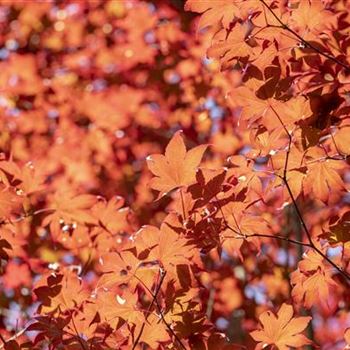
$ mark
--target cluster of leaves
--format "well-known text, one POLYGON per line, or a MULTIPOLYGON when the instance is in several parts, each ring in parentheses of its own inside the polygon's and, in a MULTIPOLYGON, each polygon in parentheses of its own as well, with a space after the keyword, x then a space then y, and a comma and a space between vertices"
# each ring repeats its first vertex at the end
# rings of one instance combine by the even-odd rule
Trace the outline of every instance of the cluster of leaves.
POLYGON ((349 166, 350 144, 348 39, 350 4, 347 0, 235 0, 139 1, 133 0, 32 2, 0 1, 0 154, 0 286, 0 349, 66 349, 70 350, 145 349, 219 350, 312 348, 339 349, 350 346, 349 286, 350 282, 350 233, 349 166))

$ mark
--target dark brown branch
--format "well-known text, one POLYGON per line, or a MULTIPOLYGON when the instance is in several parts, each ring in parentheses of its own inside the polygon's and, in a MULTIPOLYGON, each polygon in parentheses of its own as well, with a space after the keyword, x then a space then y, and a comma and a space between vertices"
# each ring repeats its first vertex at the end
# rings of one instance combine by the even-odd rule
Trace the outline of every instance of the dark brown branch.
MULTIPOLYGON (((336 264, 314 244, 311 234, 308 228, 302 215, 296 200, 293 194, 287 178, 288 168, 288 164, 291 147, 292 141, 292 137, 288 131, 282 120, 276 111, 271 107, 281 124, 287 134, 289 140, 288 147, 286 153, 286 158, 283 171, 283 176, 276 174, 282 180, 286 187, 294 208, 299 220, 302 227, 307 237, 309 242, 309 246, 317 252, 321 256, 332 266, 346 279, 350 281, 350 275, 340 267, 336 264)), ((261 0, 259 1, 265 1, 261 0)))
POLYGON ((85 346, 85 344, 83 340, 80 336, 77 329, 74 319, 73 315, 71 312, 71 316, 72 324, 74 329, 75 335, 77 338, 80 345, 82 349, 83 350, 88 350, 85 346))
POLYGON ((253 237, 269 238, 281 240, 294 244, 307 247, 312 248, 311 244, 302 242, 297 240, 291 239, 283 236, 275 235, 263 234, 255 233, 247 235, 244 236, 239 234, 239 232, 238 232, 233 229, 229 227, 226 228, 231 229, 239 235, 237 236, 224 236, 227 238, 241 239, 245 239, 253 237))
MULTIPOLYGON (((227 221, 217 197, 215 197, 219 206, 219 209, 223 218, 225 227, 226 228, 238 235, 239 236, 226 236, 226 238, 242 239, 246 239, 250 237, 255 237, 270 238, 282 240, 294 244, 307 247, 312 247, 309 243, 305 243, 300 241, 288 238, 283 236, 275 235, 263 234, 255 233, 247 235, 243 234, 240 229, 238 230, 235 229, 229 225, 227 221)), ((234 217, 235 222, 238 228, 239 228, 236 218, 234 217)))
POLYGON ((342 62, 338 59, 335 57, 324 52, 314 45, 304 39, 296 32, 283 22, 266 2, 265 0, 259 0, 278 22, 281 26, 281 29, 283 29, 289 32, 294 36, 307 48, 309 48, 320 54, 322 56, 332 61, 341 66, 348 71, 350 71, 350 66, 342 62))
POLYGON ((183 222, 186 222, 187 219, 185 213, 185 207, 183 195, 182 188, 180 188, 181 205, 182 206, 183 218, 183 222))
MULTIPOLYGON (((138 276, 134 275, 134 276, 143 286, 149 293, 152 297, 152 301, 148 309, 149 312, 154 305, 155 305, 160 315, 162 321, 165 325, 170 333, 175 339, 183 350, 187 350, 179 338, 171 327, 166 321, 163 314, 161 307, 157 299, 158 294, 164 281, 166 275, 166 271, 161 268, 160 269, 160 275, 161 277, 156 289, 154 293, 148 288, 138 276)), ((139 333, 134 343, 132 350, 134 350, 136 347, 142 335, 145 326, 144 322, 139 333)), ((146 322, 150 313, 148 312, 145 317, 146 322)))
POLYGON ((310 232, 307 227, 299 208, 297 204, 288 182, 287 179, 283 179, 286 186, 288 192, 290 196, 297 215, 310 243, 311 247, 331 265, 346 279, 350 281, 350 275, 340 267, 336 264, 313 243, 312 238, 310 232))
POLYGON ((150 314, 150 311, 155 303, 157 297, 160 290, 166 274, 166 272, 163 272, 163 274, 161 269, 160 272, 160 279, 159 283, 158 283, 154 294, 150 291, 148 287, 135 275, 133 276, 138 279, 142 284, 149 292, 152 296, 152 300, 147 310, 147 313, 145 317, 145 322, 143 323, 138 335, 137 336, 133 345, 132 350, 134 350, 138 344, 140 339, 142 335, 148 318, 150 314))

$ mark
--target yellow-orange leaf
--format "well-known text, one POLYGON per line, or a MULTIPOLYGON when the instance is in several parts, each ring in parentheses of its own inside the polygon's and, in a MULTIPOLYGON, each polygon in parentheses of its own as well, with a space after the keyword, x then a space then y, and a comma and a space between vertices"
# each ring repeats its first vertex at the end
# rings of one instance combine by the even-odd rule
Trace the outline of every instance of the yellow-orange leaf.
POLYGON ((287 350, 291 347, 299 348, 303 346, 311 343, 311 341, 303 335, 301 334, 305 329, 312 317, 299 317, 293 318, 293 306, 284 303, 279 310, 276 317, 271 311, 267 311, 261 314, 259 318, 262 326, 262 330, 256 330, 250 333, 254 340, 260 342, 255 349, 263 349, 270 345, 275 345, 280 350, 287 350))
POLYGON ((214 1, 210 0, 188 0, 185 5, 185 10, 194 12, 203 13, 199 21, 198 26, 198 30, 202 29, 209 26, 219 23, 221 23, 225 28, 229 28, 230 24, 234 18, 238 13, 238 7, 234 4, 232 0, 218 0, 214 1))
POLYGON ((152 155, 147 158, 147 164, 150 170, 156 177, 151 180, 150 187, 158 191, 163 195, 176 188, 190 185, 196 180, 195 177, 197 168, 208 145, 201 145, 194 148, 187 152, 181 132, 180 130, 172 138, 166 148, 165 155, 156 154, 152 155))

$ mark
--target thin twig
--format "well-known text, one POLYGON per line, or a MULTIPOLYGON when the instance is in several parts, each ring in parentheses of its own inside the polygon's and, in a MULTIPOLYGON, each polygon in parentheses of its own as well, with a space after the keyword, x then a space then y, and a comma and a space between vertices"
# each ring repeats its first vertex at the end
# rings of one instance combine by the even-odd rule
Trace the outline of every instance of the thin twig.
POLYGON ((79 334, 75 323, 74 318, 72 313, 70 313, 73 327, 76 334, 76 336, 80 345, 82 349, 83 350, 87 350, 85 346, 85 344, 79 334))
MULTIPOLYGON (((178 343, 183 350, 187 350, 187 349, 180 339, 165 319, 163 314, 162 309, 157 299, 157 295, 159 292, 164 279, 166 274, 166 270, 161 270, 162 274, 161 276, 161 280, 158 284, 157 291, 153 294, 152 292, 144 283, 138 276, 134 275, 134 276, 145 288, 153 298, 152 303, 154 302, 161 318, 162 322, 164 323, 168 330, 178 343)), ((133 349, 134 350, 134 346, 133 349)))
POLYGON ((40 214, 46 212, 53 211, 56 209, 48 208, 44 208, 33 212, 29 211, 22 214, 14 219, 1 220, 0 222, 0 226, 2 225, 18 223, 26 219, 27 218, 33 217, 40 214))
POLYGON ((284 181, 288 192, 291 198, 294 207, 296 211, 297 215, 306 234, 310 243, 311 247, 331 265, 344 277, 348 280, 350 281, 350 275, 340 267, 336 264, 313 243, 312 238, 310 232, 307 227, 300 210, 297 204, 288 182, 285 178, 284 181))
POLYGON ((183 195, 182 188, 180 188, 180 193, 181 201, 183 216, 183 221, 185 222, 187 219, 185 213, 185 207, 183 195))
POLYGON ((8 339, 6 341, 0 332, 0 339, 3 343, 4 344, 0 345, 0 349, 4 349, 5 345, 9 342, 15 340, 25 333, 25 332, 29 326, 28 324, 27 326, 22 329, 8 339))
POLYGON ((280 24, 281 25, 281 29, 283 29, 289 32, 295 36, 304 46, 309 48, 320 54, 322 56, 336 63, 341 66, 345 69, 349 71, 350 71, 350 66, 347 65, 342 62, 335 57, 324 52, 314 45, 307 41, 303 38, 280 19, 272 9, 265 1, 266 0, 259 0, 280 24))
POLYGON ((150 314, 150 311, 155 303, 157 297, 163 283, 164 279, 166 275, 166 272, 162 270, 160 270, 160 280, 158 283, 154 295, 145 284, 135 275, 133 276, 135 277, 140 281, 142 282, 142 283, 151 294, 153 297, 151 303, 148 308, 147 311, 147 313, 145 317, 145 321, 142 325, 138 335, 137 336, 135 340, 133 345, 132 350, 134 350, 138 344, 142 335, 148 318, 150 314))
MULTIPOLYGON (((283 176, 276 174, 283 182, 286 187, 294 208, 299 220, 302 227, 307 237, 309 242, 309 246, 314 250, 321 256, 341 274, 345 278, 350 281, 350 275, 346 272, 340 267, 336 264, 314 244, 311 234, 306 224, 290 186, 287 178, 288 170, 288 164, 292 141, 292 136, 288 131, 282 120, 277 112, 271 107, 281 124, 287 134, 289 141, 286 153, 286 158, 283 171, 283 176)), ((259 1, 265 1, 261 0, 259 1)))
POLYGON ((255 237, 268 238, 276 239, 281 240, 294 244, 301 246, 312 248, 312 245, 308 243, 306 243, 296 240, 285 237, 284 236, 274 235, 264 234, 254 233, 252 234, 251 234, 243 236, 239 235, 240 236, 225 236, 225 238, 244 239, 255 237))

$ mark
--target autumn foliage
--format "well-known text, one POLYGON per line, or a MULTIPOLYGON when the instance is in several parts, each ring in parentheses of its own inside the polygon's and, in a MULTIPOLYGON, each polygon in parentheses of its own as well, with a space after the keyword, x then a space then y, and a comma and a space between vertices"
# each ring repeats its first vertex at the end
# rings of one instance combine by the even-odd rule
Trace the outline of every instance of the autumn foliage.
POLYGON ((135 350, 161 350, 316 349, 350 349, 350 53, 350 0, 162 0, 26 1, 0 0, 0 349, 135 350))

